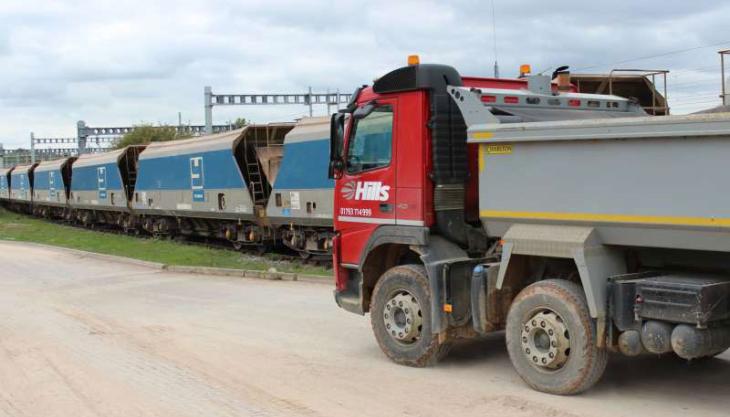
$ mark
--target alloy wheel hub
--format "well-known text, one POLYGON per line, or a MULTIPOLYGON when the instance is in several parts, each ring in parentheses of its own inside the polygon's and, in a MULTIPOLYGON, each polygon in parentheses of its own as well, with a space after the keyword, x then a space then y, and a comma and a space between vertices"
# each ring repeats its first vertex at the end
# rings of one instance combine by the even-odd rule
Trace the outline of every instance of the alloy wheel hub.
POLYGON ((418 340, 420 336, 422 327, 422 315, 421 308, 416 298, 406 291, 403 291, 396 294, 387 301, 383 313, 383 317, 386 329, 391 337, 402 343, 412 343, 418 340))
POLYGON ((551 311, 542 311, 534 315, 523 324, 521 335, 521 341, 523 354, 527 357, 530 363, 534 366, 551 370, 559 369, 566 363, 570 352, 570 340, 568 331, 563 321, 558 315, 551 311))

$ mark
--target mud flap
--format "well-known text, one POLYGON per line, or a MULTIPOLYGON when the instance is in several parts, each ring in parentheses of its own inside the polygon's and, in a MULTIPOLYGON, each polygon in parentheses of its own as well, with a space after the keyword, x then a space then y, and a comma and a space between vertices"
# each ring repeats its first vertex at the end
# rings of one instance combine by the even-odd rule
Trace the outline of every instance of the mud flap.
POLYGON ((444 285, 446 281, 446 275, 450 269, 451 265, 464 262, 475 263, 479 261, 470 258, 466 252, 458 246, 451 242, 437 235, 432 235, 429 240, 429 245, 425 246, 412 246, 411 248, 419 254, 425 266, 429 281, 429 285, 432 291, 431 304, 431 312, 432 322, 431 327, 434 334, 441 334, 447 330, 449 323, 449 318, 444 310, 445 296, 445 290, 444 285))

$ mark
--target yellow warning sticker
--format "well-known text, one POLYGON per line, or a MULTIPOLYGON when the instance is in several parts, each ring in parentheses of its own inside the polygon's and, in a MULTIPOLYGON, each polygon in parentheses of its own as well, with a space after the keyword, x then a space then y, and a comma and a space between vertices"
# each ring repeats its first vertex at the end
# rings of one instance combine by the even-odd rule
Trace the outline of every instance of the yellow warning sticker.
POLYGON ((476 139, 488 139, 493 137, 493 132, 476 132, 472 134, 472 137, 476 139))
POLYGON ((486 145, 486 153, 491 155, 495 155, 512 154, 512 145, 506 144, 496 144, 492 145, 486 145))

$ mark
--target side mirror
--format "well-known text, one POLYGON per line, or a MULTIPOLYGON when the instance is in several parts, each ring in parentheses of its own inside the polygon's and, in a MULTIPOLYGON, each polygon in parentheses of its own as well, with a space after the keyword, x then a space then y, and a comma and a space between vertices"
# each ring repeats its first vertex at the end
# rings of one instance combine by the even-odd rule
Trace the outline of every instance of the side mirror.
POLYGON ((331 116, 330 135, 330 155, 328 173, 328 177, 331 179, 339 179, 344 168, 343 152, 344 144, 344 135, 345 113, 336 113, 331 116))
POLYGON ((339 179, 342 177, 342 173, 344 169, 344 163, 343 159, 339 158, 341 159, 332 160, 330 163, 330 178, 333 179, 339 179))
POLYGON ((374 111, 376 107, 376 102, 373 100, 362 106, 358 108, 353 112, 353 116, 356 120, 364 118, 374 111))

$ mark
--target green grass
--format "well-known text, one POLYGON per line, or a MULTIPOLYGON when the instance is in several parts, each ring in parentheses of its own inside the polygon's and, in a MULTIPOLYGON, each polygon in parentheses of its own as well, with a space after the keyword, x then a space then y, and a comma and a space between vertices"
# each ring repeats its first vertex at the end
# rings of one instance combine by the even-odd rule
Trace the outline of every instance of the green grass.
POLYGON ((157 239, 136 237, 86 230, 80 228, 62 225, 5 210, 0 207, 0 240, 32 242, 119 256, 171 265, 213 267, 253 270, 267 270, 272 267, 281 272, 292 272, 328 276, 332 274, 324 268, 317 266, 304 265, 297 262, 291 262, 275 254, 260 256, 244 254, 230 250, 211 248, 200 245, 192 245, 157 239))

